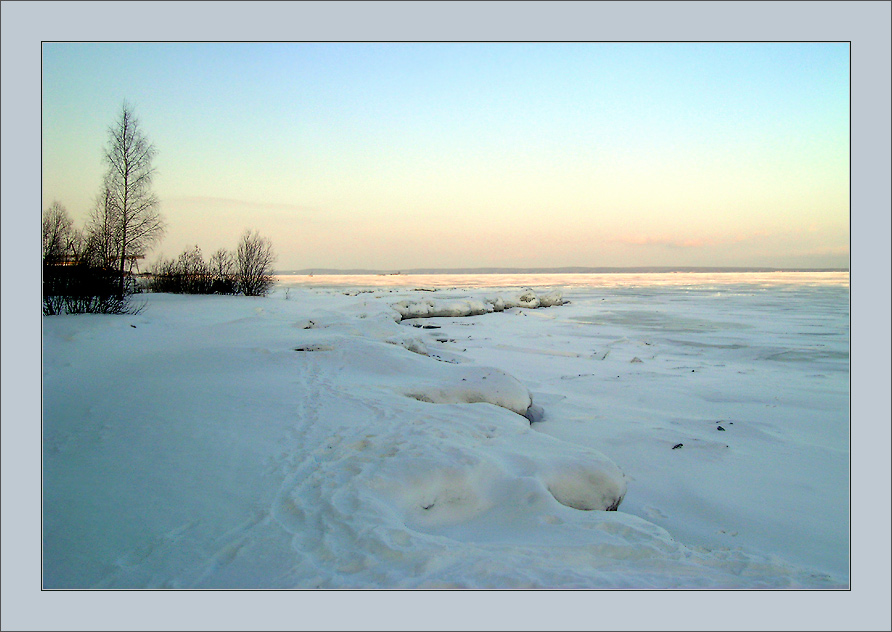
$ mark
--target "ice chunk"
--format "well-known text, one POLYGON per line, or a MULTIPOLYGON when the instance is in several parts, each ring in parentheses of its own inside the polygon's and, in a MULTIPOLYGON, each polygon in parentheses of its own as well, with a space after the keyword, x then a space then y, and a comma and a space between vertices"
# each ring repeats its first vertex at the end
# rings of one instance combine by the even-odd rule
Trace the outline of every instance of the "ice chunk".
POLYGON ((540 296, 530 288, 503 296, 488 297, 484 300, 474 299, 427 299, 414 301, 408 300, 399 301, 391 306, 403 319, 441 317, 459 317, 479 315, 494 312, 499 312, 516 307, 531 309, 564 304, 562 291, 555 290, 540 296))
POLYGON ((540 296, 533 289, 527 288, 524 290, 506 295, 501 295, 486 299, 494 306, 494 311, 501 311, 516 307, 531 309, 554 306, 563 304, 563 296, 561 290, 554 290, 540 296))
POLYGON ((540 307, 558 306, 564 304, 562 292, 558 290, 554 290, 544 295, 539 297, 540 307))
POLYGON ((482 301, 473 299, 457 300, 428 300, 417 301, 399 301, 392 306, 400 315, 402 319, 438 317, 460 317, 484 314, 493 311, 491 307, 482 301))

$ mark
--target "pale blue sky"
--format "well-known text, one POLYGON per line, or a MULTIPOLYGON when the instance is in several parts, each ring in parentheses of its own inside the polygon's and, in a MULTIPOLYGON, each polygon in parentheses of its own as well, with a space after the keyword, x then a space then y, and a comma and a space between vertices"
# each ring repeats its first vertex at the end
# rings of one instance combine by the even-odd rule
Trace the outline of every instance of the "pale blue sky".
POLYGON ((208 254, 219 247, 233 247, 244 228, 255 228, 273 239, 280 269, 327 267, 405 269, 414 267, 719 265, 847 268, 849 236, 849 46, 845 43, 753 43, 303 44, 103 44, 43 44, 43 206, 60 200, 81 224, 100 188, 106 131, 125 100, 134 105, 143 128, 158 149, 156 189, 169 227, 165 238, 148 257, 173 256, 195 243, 208 254))

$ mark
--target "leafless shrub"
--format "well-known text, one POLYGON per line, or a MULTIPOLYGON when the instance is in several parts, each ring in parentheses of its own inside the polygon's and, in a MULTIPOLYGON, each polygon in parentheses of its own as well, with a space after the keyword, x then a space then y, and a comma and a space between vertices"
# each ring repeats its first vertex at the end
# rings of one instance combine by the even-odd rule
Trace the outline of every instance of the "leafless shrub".
POLYGON ((232 255, 224 249, 217 250, 211 258, 210 262, 205 262, 200 249, 197 245, 184 251, 176 260, 161 260, 152 267, 149 289, 154 292, 162 292, 196 294, 236 294, 236 275, 232 255))
POLYGON ((262 237, 255 231, 245 231, 237 248, 235 262, 237 286, 239 292, 247 296, 265 296, 275 283, 272 275, 272 265, 275 260, 271 242, 267 237, 262 237))
POLYGON ((218 294, 234 294, 237 292, 236 277, 236 269, 233 254, 222 248, 216 251, 212 256, 209 263, 209 268, 212 280, 211 291, 218 294))

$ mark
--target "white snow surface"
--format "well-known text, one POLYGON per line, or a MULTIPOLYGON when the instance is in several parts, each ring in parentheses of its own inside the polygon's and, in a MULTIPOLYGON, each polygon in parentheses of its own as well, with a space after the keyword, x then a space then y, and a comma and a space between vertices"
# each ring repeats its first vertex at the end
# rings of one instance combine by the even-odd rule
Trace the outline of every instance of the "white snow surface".
POLYGON ((799 278, 734 275, 654 283, 643 280, 580 283, 570 274, 548 288, 456 286, 388 278, 389 286, 341 287, 338 280, 283 278, 268 298, 145 294, 143 312, 126 316, 76 315, 43 318, 43 585, 47 588, 847 588, 849 584, 848 274, 799 278))

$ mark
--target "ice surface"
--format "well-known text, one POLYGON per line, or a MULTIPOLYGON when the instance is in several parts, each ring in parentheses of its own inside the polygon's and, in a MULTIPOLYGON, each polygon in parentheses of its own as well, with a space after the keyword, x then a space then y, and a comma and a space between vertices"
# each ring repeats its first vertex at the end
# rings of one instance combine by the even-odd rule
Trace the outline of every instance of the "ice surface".
POLYGON ((140 315, 44 317, 44 585, 48 588, 126 587, 271 588, 847 588, 849 581, 848 277, 729 277, 615 281, 603 284, 569 275, 545 285, 475 282, 460 288, 437 279, 411 286, 308 284, 281 285, 267 298, 148 295, 140 315), (453 306, 419 324, 393 307, 453 306), (476 315, 463 314, 464 306, 494 306, 476 315))

